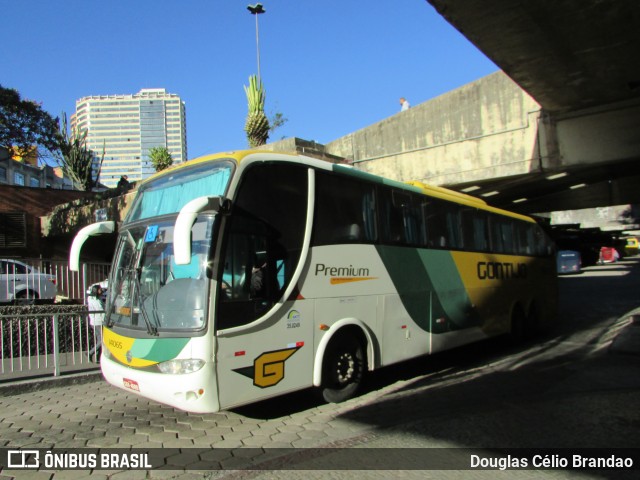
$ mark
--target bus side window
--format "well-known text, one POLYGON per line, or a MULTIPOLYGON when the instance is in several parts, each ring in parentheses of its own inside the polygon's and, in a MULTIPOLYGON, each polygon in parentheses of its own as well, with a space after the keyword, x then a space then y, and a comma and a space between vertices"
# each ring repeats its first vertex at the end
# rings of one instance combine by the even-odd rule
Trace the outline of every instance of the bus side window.
POLYGON ((425 226, 423 220, 424 198, 406 191, 384 188, 379 188, 380 210, 381 242, 389 244, 394 244, 423 246, 427 243, 425 226))
MULTIPOLYGON (((403 215, 403 202, 399 195, 394 191, 385 189, 380 189, 381 237, 382 242, 388 244, 403 244, 405 241, 404 220, 403 215)), ((407 193, 402 192, 404 197, 408 197, 407 193)), ((405 203, 408 203, 405 198, 405 203)))
POLYGON ((335 231, 334 238, 340 243, 349 243, 358 242, 361 238, 361 228, 358 224, 355 223, 347 225, 338 227, 335 231))
POLYGON ((515 233, 516 249, 518 254, 523 255, 531 255, 532 253, 531 245, 533 244, 532 239, 532 230, 530 227, 530 225, 523 222, 516 222, 514 225, 515 229, 515 233))
POLYGON ((472 251, 479 251, 483 252, 489 250, 489 242, 488 227, 486 213, 481 210, 473 208, 461 209, 461 218, 463 238, 463 243, 465 250, 472 251))
POLYGON ((447 203, 445 216, 446 218, 448 245, 449 248, 460 248, 463 246, 460 221, 460 208, 456 205, 447 203))
POLYGON ((316 171, 316 209, 314 220, 312 245, 325 245, 351 243, 371 243, 375 241, 377 235, 375 194, 373 186, 352 178, 325 174, 324 172, 316 171))
POLYGON ((250 236, 239 233, 232 233, 229 236, 222 277, 222 284, 223 294, 221 300, 226 301, 248 300, 249 296, 248 291, 248 283, 250 279, 249 269, 251 268, 250 262, 251 240, 250 236))
POLYGON ((446 214, 442 209, 440 203, 435 203, 429 213, 425 220, 427 224, 428 236, 428 246, 435 248, 443 248, 447 246, 446 233, 447 235, 446 214))
POLYGON ((277 252, 282 250, 269 235, 269 228, 260 222, 238 216, 233 218, 233 225, 227 239, 227 244, 220 284, 219 308, 221 325, 234 326, 251 321, 260 316, 279 298, 281 286, 277 279, 277 264, 283 262, 282 253, 276 258, 277 252))
POLYGON ((511 254, 517 253, 516 244, 514 234, 514 222, 509 218, 496 215, 491 215, 490 218, 492 245, 492 249, 498 253, 511 254))

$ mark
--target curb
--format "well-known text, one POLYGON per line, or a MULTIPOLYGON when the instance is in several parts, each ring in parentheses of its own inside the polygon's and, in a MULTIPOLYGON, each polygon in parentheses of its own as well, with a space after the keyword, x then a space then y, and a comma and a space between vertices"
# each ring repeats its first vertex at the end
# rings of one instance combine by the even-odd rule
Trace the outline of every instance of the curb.
POLYGON ((615 337, 610 346, 610 353, 630 355, 640 356, 640 312, 635 311, 627 317, 629 323, 623 327, 619 334, 615 337))
POLYGON ((51 377, 16 381, 0 384, 0 396, 11 396, 59 387, 89 383, 98 381, 103 379, 101 371, 97 370, 64 375, 56 377, 51 377))

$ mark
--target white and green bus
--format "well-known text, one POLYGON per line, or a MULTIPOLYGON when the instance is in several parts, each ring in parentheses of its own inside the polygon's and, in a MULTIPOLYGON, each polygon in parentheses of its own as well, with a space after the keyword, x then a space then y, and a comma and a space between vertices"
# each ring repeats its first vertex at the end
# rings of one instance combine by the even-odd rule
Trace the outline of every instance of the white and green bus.
MULTIPOLYGON (((539 225, 531 218, 490 207, 476 198, 440 188, 388 180, 341 165, 297 155, 246 151, 202 157, 159 173, 142 183, 124 221, 117 228, 117 243, 109 282, 101 366, 108 383, 189 412, 215 412, 310 387, 319 387, 327 401, 342 401, 354 396, 366 371, 502 334, 522 335, 553 319, 557 301, 554 248, 539 225)), ((70 256, 71 268, 77 268, 81 246, 89 236, 116 231, 115 222, 101 222, 83 228, 75 238, 70 256)))

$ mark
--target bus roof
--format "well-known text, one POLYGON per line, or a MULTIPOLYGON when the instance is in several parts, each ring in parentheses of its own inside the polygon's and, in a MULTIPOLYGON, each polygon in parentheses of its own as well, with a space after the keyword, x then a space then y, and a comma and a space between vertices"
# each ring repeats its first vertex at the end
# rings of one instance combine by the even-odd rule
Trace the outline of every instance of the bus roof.
POLYGON ((356 169, 350 165, 336 164, 292 152, 276 152, 264 150, 239 150, 205 155, 170 167, 153 175, 142 182, 144 184, 151 180, 193 165, 221 159, 233 159, 239 164, 250 156, 257 156, 264 157, 273 156, 275 160, 285 161, 289 159, 293 161, 351 176, 367 181, 386 185, 426 195, 515 218, 525 221, 535 223, 535 220, 527 216, 490 206, 483 200, 473 196, 438 186, 429 185, 419 181, 409 181, 403 182, 390 179, 356 169))
POLYGON ((195 158, 182 163, 174 164, 164 170, 157 172, 151 176, 143 180, 141 184, 146 183, 154 179, 190 166, 205 162, 226 158, 230 158, 234 159, 238 162, 242 161, 242 159, 252 153, 258 153, 258 151, 244 150, 239 151, 225 152, 205 155, 195 158))

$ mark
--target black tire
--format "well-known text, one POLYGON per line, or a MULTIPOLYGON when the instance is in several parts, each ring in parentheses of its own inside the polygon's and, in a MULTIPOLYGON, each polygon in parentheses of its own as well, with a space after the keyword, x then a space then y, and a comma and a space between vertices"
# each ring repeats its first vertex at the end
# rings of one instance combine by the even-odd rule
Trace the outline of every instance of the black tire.
POLYGON ((31 290, 25 290, 18 292, 15 296, 15 303, 21 305, 31 305, 35 304, 38 299, 38 295, 35 291, 31 290))
POLYGON ((529 308, 526 325, 527 331, 529 337, 534 337, 540 334, 543 329, 541 324, 539 310, 536 304, 533 302, 529 308))
POLYGON ((511 318, 510 339, 515 344, 520 344, 524 342, 527 336, 527 318, 522 308, 518 305, 514 307, 511 318))
POLYGON ((349 334, 341 334, 331 341, 326 351, 323 365, 322 386, 322 395, 325 401, 332 403, 337 403, 345 401, 355 396, 363 379, 365 370, 365 356, 362 342, 354 336, 349 334))

